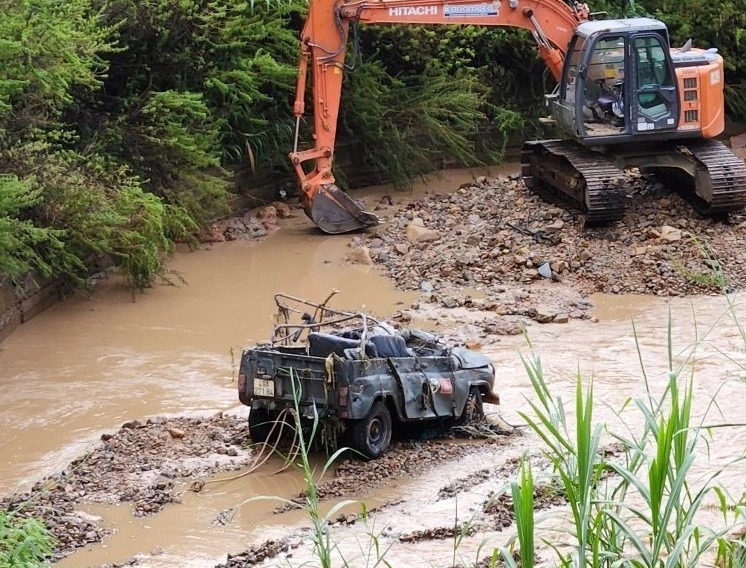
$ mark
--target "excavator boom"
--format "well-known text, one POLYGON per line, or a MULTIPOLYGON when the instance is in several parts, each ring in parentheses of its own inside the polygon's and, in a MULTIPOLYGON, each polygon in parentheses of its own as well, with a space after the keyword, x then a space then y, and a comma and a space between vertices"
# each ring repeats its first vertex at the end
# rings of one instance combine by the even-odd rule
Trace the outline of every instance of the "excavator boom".
POLYGON ((304 210, 318 227, 327 233, 342 233, 379 224, 376 216, 363 210, 356 202, 334 185, 332 168, 349 26, 351 22, 370 24, 470 24, 484 26, 516 27, 530 30, 537 42, 539 53, 556 79, 560 78, 568 45, 578 24, 588 19, 589 13, 587 5, 567 0, 397 0, 342 2, 335 0, 311 0, 307 19, 301 35, 301 50, 294 111, 296 119, 296 134, 294 148, 290 157, 304 195, 304 210), (306 78, 312 74, 314 135, 314 148, 298 151, 298 135, 301 117, 305 114, 306 78))

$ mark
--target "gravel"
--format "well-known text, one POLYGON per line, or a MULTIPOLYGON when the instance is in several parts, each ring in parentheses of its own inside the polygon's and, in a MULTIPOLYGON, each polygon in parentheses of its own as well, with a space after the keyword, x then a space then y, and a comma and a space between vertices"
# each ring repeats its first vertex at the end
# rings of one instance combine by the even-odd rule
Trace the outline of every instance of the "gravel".
MULTIPOLYGON (((363 461, 359 459, 349 459, 342 461, 336 469, 334 478, 319 484, 317 488, 317 496, 320 501, 352 495, 358 495, 383 483, 392 478, 420 473, 435 464, 463 457, 483 450, 485 444, 502 444, 508 437, 493 437, 474 441, 470 443, 455 443, 446 440, 406 441, 395 444, 383 456, 371 461, 363 461)), ((275 509, 275 513, 280 513, 293 509, 292 505, 288 504, 275 509)), ((292 500, 299 505, 305 503, 305 494, 303 493, 292 500)))
POLYGON ((218 565, 214 568, 243 568, 257 565, 268 559, 274 559, 281 555, 287 558, 292 557, 292 550, 303 544, 299 538, 284 538, 279 540, 268 540, 257 546, 251 548, 241 553, 233 555, 228 554, 226 562, 218 565))
POLYGON ((134 503, 134 516, 152 515, 162 509, 165 504, 179 501, 178 495, 174 492, 175 484, 186 479, 203 476, 218 471, 241 468, 250 460, 251 454, 242 448, 248 437, 245 419, 218 414, 209 418, 153 418, 144 423, 136 420, 127 422, 114 434, 105 434, 95 449, 70 463, 65 471, 36 483, 28 492, 0 499, 0 508, 15 511, 24 516, 32 516, 42 519, 58 541, 53 559, 60 559, 76 549, 101 540, 108 533, 97 526, 98 518, 75 511, 79 502, 97 502, 112 503, 123 501, 134 503))
POLYGON ((520 458, 508 458, 497 468, 490 467, 476 471, 464 477, 455 480, 449 484, 441 488, 438 493, 438 500, 449 499, 457 497, 460 492, 474 488, 475 486, 486 482, 491 479, 498 478, 510 478, 514 476, 518 470, 520 463, 520 458))
MULTIPOLYGON (((384 266, 400 288, 430 292, 442 299, 453 288, 467 287, 482 289, 492 298, 500 298, 512 285, 526 289, 546 284, 545 296, 552 297, 552 284, 567 283, 585 295, 595 292, 617 293, 642 293, 669 296, 719 291, 713 276, 713 266, 720 267, 733 287, 746 280, 746 249, 741 246, 746 230, 743 215, 731 214, 727 220, 716 220, 698 215, 682 197, 659 184, 630 175, 628 209, 623 220, 604 227, 585 227, 580 212, 561 202, 554 205, 528 190, 521 181, 502 177, 467 184, 454 193, 432 195, 410 204, 396 212, 386 226, 363 241, 353 241, 352 247, 367 245, 374 261, 384 266), (710 250, 711 260, 705 257, 701 246, 689 236, 694 236, 710 250)), ((565 317, 573 318, 573 307, 567 306, 565 317)))

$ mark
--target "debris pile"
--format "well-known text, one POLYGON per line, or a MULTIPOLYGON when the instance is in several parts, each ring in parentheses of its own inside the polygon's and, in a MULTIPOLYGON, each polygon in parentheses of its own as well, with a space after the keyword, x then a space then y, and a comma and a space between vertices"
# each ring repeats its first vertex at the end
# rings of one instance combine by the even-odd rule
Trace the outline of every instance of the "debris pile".
POLYGON ((494 298, 509 284, 527 288, 532 284, 566 281, 585 294, 594 292, 678 295, 718 291, 713 269, 721 267, 729 283, 735 285, 746 278, 746 249, 740 244, 746 234, 746 223, 741 215, 732 215, 726 221, 700 216, 682 197, 659 184, 630 174, 628 210, 623 220, 604 227, 584 227, 581 212, 558 200, 556 206, 526 188, 516 176, 491 179, 483 178, 462 187, 454 194, 432 195, 411 204, 393 216, 386 228, 367 237, 366 242, 354 242, 352 247, 365 245, 374 261, 385 266, 400 288, 442 295, 450 288, 466 287, 484 289, 494 298))
POLYGON ((241 553, 233 555, 229 554, 225 563, 216 566, 216 568, 244 568, 262 563, 264 560, 276 558, 281 555, 285 558, 292 558, 292 550, 298 548, 302 543, 300 539, 296 538, 284 538, 279 540, 268 540, 259 545, 241 553))
POLYGON ((102 443, 92 451, 70 463, 66 471, 36 483, 29 492, 0 499, 0 508, 39 518, 44 522, 57 539, 56 559, 64 557, 76 549, 101 540, 107 533, 97 526, 98 518, 75 511, 78 502, 133 502, 135 516, 154 514, 166 504, 179 501, 173 487, 179 479, 206 475, 213 472, 240 468, 250 460, 251 453, 241 448, 247 441, 246 419, 218 414, 209 418, 153 418, 144 423, 135 420, 125 423, 117 433, 102 435, 102 443))
POLYGON ((228 217, 214 222, 198 236, 201 242, 221 242, 225 241, 258 239, 266 236, 279 228, 278 219, 290 218, 295 216, 288 204, 284 202, 274 202, 268 205, 249 210, 243 215, 228 217))

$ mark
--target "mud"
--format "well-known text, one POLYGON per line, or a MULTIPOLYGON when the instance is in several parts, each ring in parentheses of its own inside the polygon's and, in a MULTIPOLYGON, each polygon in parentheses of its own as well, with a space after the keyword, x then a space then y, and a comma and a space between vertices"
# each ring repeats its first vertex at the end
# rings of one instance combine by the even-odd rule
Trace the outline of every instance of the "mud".
POLYGON ((117 433, 102 435, 102 443, 94 450, 73 461, 59 474, 35 483, 30 491, 0 500, 0 508, 17 512, 23 516, 42 518, 57 540, 55 559, 60 559, 77 549, 100 541, 109 532, 99 526, 95 518, 76 511, 80 503, 107 503, 132 502, 135 517, 156 514, 168 503, 178 503, 180 498, 175 489, 178 480, 199 478, 218 471, 240 469, 251 459, 252 454, 241 446, 248 442, 244 419, 219 415, 209 418, 166 418, 149 419, 144 424, 134 420, 124 424, 117 433))
MULTIPOLYGON (((441 462, 463 458, 483 450, 484 445, 503 445, 507 437, 496 436, 467 443, 458 443, 446 440, 405 441, 393 444, 389 451, 379 458, 368 462, 353 458, 339 462, 334 472, 334 479, 320 483, 316 490, 317 498, 321 501, 353 495, 378 487, 388 480, 421 474, 441 462)), ((302 493, 291 500, 299 506, 306 501, 306 494, 302 493)), ((294 509, 293 505, 287 504, 275 509, 276 514, 294 509)))

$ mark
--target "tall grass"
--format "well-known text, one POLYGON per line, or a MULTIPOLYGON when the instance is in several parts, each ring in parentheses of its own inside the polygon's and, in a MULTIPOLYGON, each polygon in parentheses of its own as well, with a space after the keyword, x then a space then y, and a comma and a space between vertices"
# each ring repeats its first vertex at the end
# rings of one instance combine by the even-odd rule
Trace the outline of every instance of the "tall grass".
MULTIPOLYGON (((561 397, 551 395, 540 359, 533 351, 523 361, 532 385, 534 400, 528 401, 532 413, 523 413, 522 417, 543 442, 543 450, 564 488, 572 515, 570 549, 546 542, 557 553, 561 566, 584 567, 683 568, 695 567, 714 557, 746 559, 743 541, 731 542, 724 538, 731 524, 720 530, 698 524, 698 515, 706 498, 716 492, 725 520, 729 507, 723 494, 715 483, 722 470, 717 469, 703 479, 694 479, 692 471, 702 439, 702 428, 692 420, 693 375, 683 378, 683 370, 689 359, 675 368, 670 318, 668 336, 668 383, 657 398, 653 392, 643 363, 642 370, 643 395, 633 399, 630 406, 641 419, 641 433, 623 435, 607 429, 608 434, 621 443, 625 449, 620 460, 606 460, 599 451, 604 424, 593 422, 594 393, 592 380, 584 391, 580 375, 576 378, 574 426, 570 426, 561 397)), ((525 526, 534 526, 533 511, 513 498, 522 554, 525 526)), ((533 557, 521 561, 524 568, 533 567, 533 557)), ((511 561, 504 552, 503 558, 511 566, 511 561)), ((638 342, 638 356, 642 359, 638 342)))
MULTIPOLYGON (((529 568, 534 566, 535 545, 534 536, 535 525, 534 518, 534 482, 530 462, 527 458, 521 463, 520 474, 520 482, 511 482, 511 490, 516 521, 520 555, 521 567, 529 568)), ((504 548, 500 551, 506 565, 510 568, 518 568, 515 560, 509 550, 504 548)), ((496 565, 496 559, 493 559, 492 565, 496 565)))
POLYGON ((577 377, 575 402, 576 426, 574 436, 569 427, 562 397, 553 397, 546 383, 540 358, 536 356, 522 359, 532 385, 537 401, 528 401, 534 415, 520 414, 534 432, 542 439, 546 447, 545 452, 561 482, 572 513, 574 527, 573 534, 577 542, 572 558, 561 555, 563 564, 583 566, 589 565, 589 555, 596 547, 590 546, 594 527, 594 489, 603 470, 597 461, 602 425, 593 423, 593 384, 589 384, 588 391, 584 394, 580 373, 577 377))
MULTIPOLYGON (((305 511, 312 524, 313 542, 314 551, 322 568, 332 568, 332 553, 338 546, 331 540, 329 532, 329 521, 343 508, 358 502, 346 500, 336 504, 325 514, 321 513, 317 491, 317 483, 314 469, 311 465, 309 457, 310 449, 315 440, 319 425, 319 416, 314 404, 313 409, 313 418, 309 434, 304 431, 299 403, 302 392, 302 384, 296 372, 291 369, 294 399, 294 424, 296 435, 296 441, 300 446, 298 466, 303 474, 306 486, 305 511)), ((348 448, 339 448, 326 460, 318 479, 323 479, 329 469, 348 448)))

